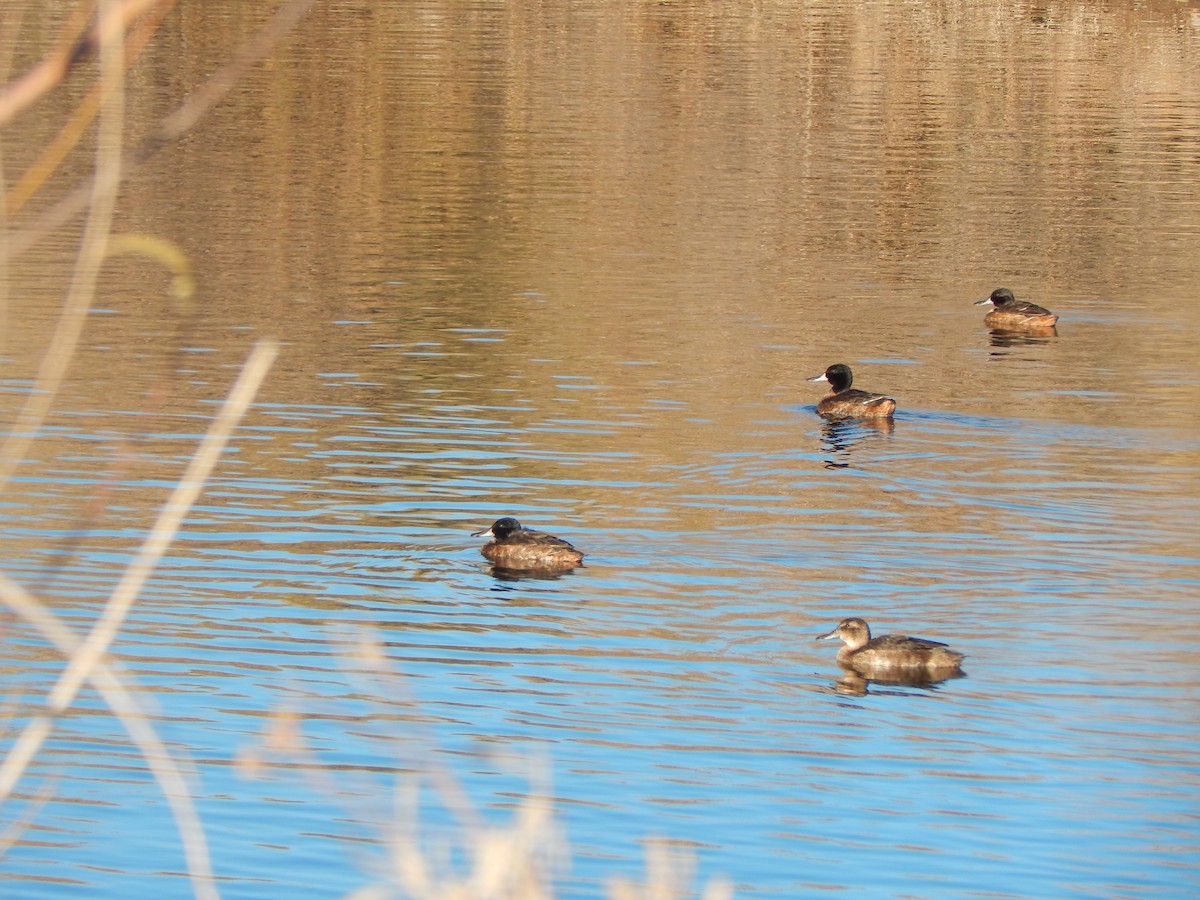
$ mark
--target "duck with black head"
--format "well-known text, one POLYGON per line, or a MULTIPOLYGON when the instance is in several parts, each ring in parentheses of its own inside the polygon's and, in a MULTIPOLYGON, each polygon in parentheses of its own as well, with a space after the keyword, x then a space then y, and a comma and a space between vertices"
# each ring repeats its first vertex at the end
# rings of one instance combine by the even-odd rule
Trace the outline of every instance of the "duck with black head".
POLYGON ((573 547, 569 542, 549 534, 524 527, 514 517, 502 517, 494 522, 490 528, 475 533, 471 536, 488 536, 492 538, 481 547, 481 554, 499 568, 510 570, 564 571, 581 565, 584 554, 573 547))
POLYGON ((809 382, 829 382, 830 392, 817 404, 817 413, 829 419, 876 419, 891 418, 897 406, 895 400, 884 395, 852 388, 853 375, 849 365, 839 363, 829 366, 823 373, 807 378, 809 382))
POLYGON ((989 305, 993 307, 985 316, 985 325, 992 329, 1012 331, 1036 331, 1043 332, 1054 329, 1059 317, 1046 309, 1030 302, 1016 299, 1012 291, 1007 288, 997 288, 989 297, 976 301, 974 305, 989 305))

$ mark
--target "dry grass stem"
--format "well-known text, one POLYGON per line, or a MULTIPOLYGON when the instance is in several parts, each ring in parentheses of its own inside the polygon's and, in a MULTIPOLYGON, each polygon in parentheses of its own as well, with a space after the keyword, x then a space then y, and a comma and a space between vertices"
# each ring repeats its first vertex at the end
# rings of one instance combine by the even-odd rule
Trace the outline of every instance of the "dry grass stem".
POLYGON ((149 9, 160 4, 170 7, 176 0, 109 0, 100 4, 94 23, 83 41, 79 40, 87 4, 82 4, 78 7, 58 43, 41 61, 23 76, 9 83, 0 93, 0 127, 6 125, 19 113, 34 103, 61 82, 72 67, 92 49, 122 44, 125 30, 149 9))
MULTIPOLYGON (((432 734, 419 734, 406 742, 416 744, 419 773, 397 764, 391 813, 383 812, 377 842, 384 852, 383 865, 375 864, 378 881, 347 895, 352 900, 404 897, 419 900, 548 900, 554 896, 554 877, 568 867, 569 855, 564 833, 553 812, 548 760, 489 750, 487 759, 507 770, 515 770, 530 787, 505 823, 495 824, 480 813, 460 779, 443 763, 432 734), (450 813, 455 826, 434 832, 422 822, 421 813, 429 785, 437 807, 450 813)), ((270 757, 284 760, 307 773, 316 788, 334 799, 351 795, 344 773, 336 778, 303 737, 303 711, 290 707, 275 712, 275 722, 266 728, 260 751, 245 754, 243 771, 260 775, 270 757)), ((406 678, 388 666, 386 655, 376 640, 357 632, 343 641, 343 668, 352 680, 364 681, 362 696, 403 697, 407 694, 406 678)), ((380 810, 348 810, 355 820, 379 819, 380 810)), ((361 784, 354 793, 361 796, 379 796, 382 792, 373 785, 361 784)))
MULTIPOLYGON (((673 842, 659 839, 646 841, 645 858, 646 877, 644 883, 635 883, 622 878, 611 880, 608 889, 609 900, 683 900, 694 895, 691 885, 695 874, 695 856, 690 850, 673 842)), ((733 894, 732 886, 722 879, 713 879, 707 883, 700 894, 701 900, 732 900, 733 894)))
MULTIPOLYGON (((37 158, 14 183, 5 199, 5 208, 10 217, 15 216, 65 159, 70 151, 79 141, 94 118, 104 98, 102 86, 98 85, 80 103, 54 139, 47 144, 37 158)), ((126 41, 125 52, 125 69, 129 69, 149 42, 167 14, 175 4, 175 0, 166 0, 155 5, 149 12, 134 23, 126 41)))
POLYGON ((155 141, 164 142, 176 140, 189 130, 243 78, 252 66, 265 57, 306 14, 316 0, 288 0, 278 7, 272 16, 255 35, 234 54, 229 61, 216 72, 202 85, 190 94, 176 110, 162 121, 155 141))
MULTIPOLYGON (((174 112, 163 119, 158 130, 133 154, 126 167, 126 175, 155 154, 163 146, 180 138, 231 90, 253 65, 261 61, 303 17, 316 0, 285 0, 257 33, 238 50, 227 63, 184 99, 174 112)), ((86 184, 66 193, 63 198, 24 226, 20 233, 10 236, 6 244, 0 246, 0 254, 6 254, 11 259, 19 256, 44 237, 69 221, 89 204, 91 192, 86 184)))
POLYGON ((184 517, 195 501, 237 423, 245 412, 278 351, 277 344, 262 341, 254 349, 234 386, 169 499, 163 507, 155 524, 115 588, 98 620, 79 649, 71 657, 68 665, 46 700, 45 711, 28 724, 0 768, 0 801, 7 798, 53 728, 54 719, 66 711, 111 644, 143 585, 174 538, 184 517))
POLYGON ((105 99, 100 111, 95 171, 90 190, 89 213, 63 311, 53 337, 40 365, 36 382, 14 424, 13 432, 0 450, 0 491, 6 485, 16 468, 24 458, 52 405, 72 359, 90 308, 111 228, 112 216, 121 177, 122 138, 124 125, 124 50, 120 32, 116 32, 113 38, 100 45, 101 86, 105 99))
MULTIPOLYGON (((181 769, 122 680, 102 659, 93 669, 89 679, 107 705, 123 726, 145 760, 167 800, 178 829, 194 893, 199 900, 214 900, 219 896, 213 882, 206 836, 181 769)), ((0 573, 0 602, 35 629, 67 658, 79 652, 81 642, 75 633, 17 583, 0 573)), ((21 821, 9 829, 5 839, 11 841, 33 817, 35 810, 27 810, 21 821)))

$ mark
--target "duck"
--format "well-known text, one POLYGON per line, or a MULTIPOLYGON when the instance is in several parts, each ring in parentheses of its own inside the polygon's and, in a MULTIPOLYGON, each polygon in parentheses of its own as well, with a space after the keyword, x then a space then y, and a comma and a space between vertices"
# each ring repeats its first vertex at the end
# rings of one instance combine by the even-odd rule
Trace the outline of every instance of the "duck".
POLYGON ((830 366, 821 374, 807 378, 809 382, 828 382, 832 391, 817 404, 817 413, 829 419, 861 418, 868 419, 892 417, 896 407, 895 400, 884 395, 851 388, 853 377, 850 366, 839 363, 830 366))
POLYGON ((872 638, 868 623, 860 617, 850 617, 842 620, 832 631, 819 636, 814 640, 842 640, 845 644, 838 650, 837 661, 841 666, 866 677, 879 676, 913 675, 921 677, 959 673, 964 654, 949 648, 946 644, 922 638, 890 634, 872 638))
POLYGON ((486 536, 492 538, 481 547, 481 554, 498 568, 510 570, 567 570, 581 565, 584 554, 567 541, 549 534, 522 526, 518 520, 512 517, 502 517, 494 522, 488 529, 473 533, 473 537, 486 536))
POLYGON ((986 314, 984 322, 987 327, 1002 330, 1044 330, 1054 328, 1059 317, 1048 310, 1030 302, 1016 299, 1012 291, 1007 288, 996 288, 989 297, 976 301, 974 305, 991 305, 995 307, 986 314))

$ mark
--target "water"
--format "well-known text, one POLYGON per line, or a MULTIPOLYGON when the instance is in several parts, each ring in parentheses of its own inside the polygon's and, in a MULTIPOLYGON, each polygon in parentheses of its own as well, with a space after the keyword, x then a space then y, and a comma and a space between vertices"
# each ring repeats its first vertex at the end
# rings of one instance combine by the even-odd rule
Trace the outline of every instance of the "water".
MULTIPOLYGON (((278 337, 284 349, 254 408, 113 648, 162 737, 188 761, 222 897, 330 897, 395 878, 389 862, 414 845, 464 867, 473 822, 515 831, 533 796, 552 795, 558 831, 537 831, 561 897, 602 897, 612 878, 643 879, 645 846, 692 857, 691 888, 724 878, 738 895, 1190 897, 1198 891, 1197 706, 1200 377, 1194 285, 1200 272, 1200 30, 1188 5, 974 4, 543 5, 326 3, 194 133, 133 173, 122 195, 116 228, 172 238, 195 265, 200 292, 194 315, 164 301, 164 275, 144 260, 110 261, 68 384, 4 498, 4 570, 81 630, 96 617, 257 337, 278 337), (850 681, 815 637, 855 613, 876 628, 941 638, 967 654, 966 676, 926 688, 850 681), (587 552, 586 567, 555 579, 492 574, 470 535, 503 514, 562 536, 587 552), (822 388, 802 380, 839 360, 853 365, 857 384, 898 398, 894 426, 822 422, 813 412, 822 388), (974 301, 1002 285, 1061 314, 1057 336, 1018 340, 987 334, 974 301)), ((0 865, 4 896, 188 896, 184 858, 166 803, 119 725, 86 690, 3 812, 32 817, 0 865)), ((131 75, 131 134, 141 135, 259 24, 236 4, 209 4, 202 22, 180 7, 131 75)), ((15 259, 9 272, 2 380, 6 424, 24 401, 59 305, 76 238, 69 228, 15 259)), ((62 666, 38 635, 9 620, 1 646, 9 689, 6 748, 62 666)), ((87 84, 82 76, 0 134, 10 182, 87 84)), ((30 215, 88 171, 80 148, 30 215)), ((17 71, 36 56, 37 15, 28 12, 17 71)))

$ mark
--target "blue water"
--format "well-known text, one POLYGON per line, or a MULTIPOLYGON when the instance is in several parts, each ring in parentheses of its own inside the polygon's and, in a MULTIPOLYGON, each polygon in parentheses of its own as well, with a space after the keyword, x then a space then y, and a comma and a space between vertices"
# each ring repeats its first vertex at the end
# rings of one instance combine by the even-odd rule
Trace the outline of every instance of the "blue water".
MULTIPOLYGON (((1162 487, 1135 466, 1118 482, 1052 476, 1143 452, 1146 439, 1183 459, 1196 448, 1100 425, 1083 428, 928 411, 898 414, 892 434, 853 424, 838 429, 839 452, 851 468, 826 468, 830 430, 808 408, 762 405, 751 413, 771 422, 735 453, 689 448, 674 460, 649 452, 617 459, 555 449, 555 435, 498 434, 509 452, 466 452, 488 411, 448 410, 445 430, 373 422, 365 409, 265 406, 254 414, 260 430, 288 421, 268 445, 246 440, 214 484, 127 627, 120 655, 160 712, 162 735, 183 747, 199 770, 199 795, 225 897, 348 892, 366 876, 357 850, 376 857, 396 781, 426 780, 421 836, 431 842, 452 819, 427 782, 430 765, 450 773, 478 814, 502 824, 530 787, 529 768, 550 779, 572 860, 558 882, 569 896, 595 896, 608 877, 640 872, 640 842, 649 836, 681 841, 698 857, 701 876, 730 878, 738 893, 784 895, 843 888, 862 894, 1186 896, 1195 882, 1196 806, 1195 559, 1186 540, 1200 518, 1196 496, 1178 492, 1197 474, 1181 464, 1158 469, 1162 487), (932 687, 873 686, 861 697, 839 691, 832 649, 810 640, 846 614, 948 640, 968 654, 967 677, 932 687), (505 579, 491 575, 470 534, 504 511, 573 539, 589 553, 586 567, 556 579, 505 579), (298 709, 313 757, 291 758, 261 781, 239 776, 234 760, 254 743, 270 709, 298 709), (525 503, 477 497, 481 459, 539 466, 549 478, 501 478, 525 503), (330 463, 324 483, 250 477, 266 456, 304 458, 330 463), (997 489, 996 479, 1014 461, 1048 481, 1040 490, 997 489), (387 673, 337 646, 364 637, 380 642, 387 673), (563 513, 574 492, 594 496, 587 515, 563 513), (489 760, 488 747, 516 756, 518 763, 489 760), (356 438, 310 441, 316 431, 356 438), (596 466, 598 480, 567 477, 596 466)), ((178 850, 156 790, 107 717, 92 714, 68 720, 41 764, 64 777, 30 833, 40 845, 20 848, 20 872, 68 877, 114 893, 159 890, 178 850), (152 815, 161 841, 143 866, 120 847, 152 815)), ((81 553, 60 591, 110 579, 123 555, 97 549, 81 553)), ((115 530, 86 542, 134 538, 115 530)), ((50 529, 27 536, 53 544, 50 529)), ((40 879, 29 891, 54 895, 40 879)))

